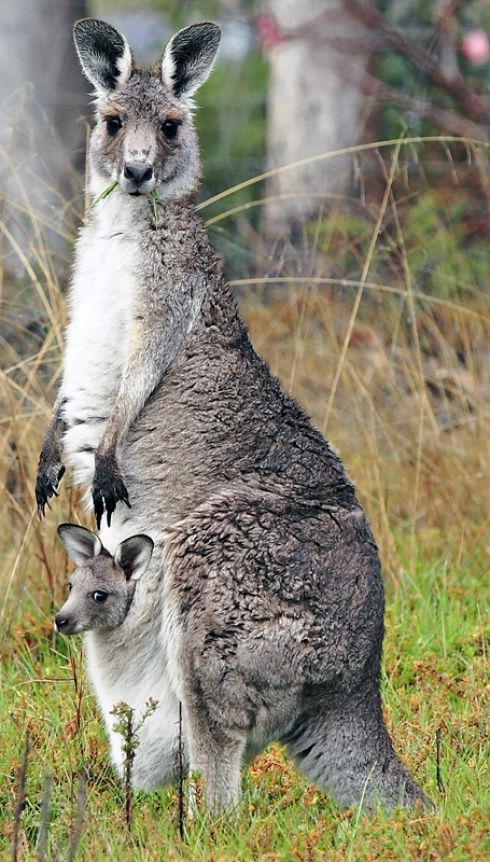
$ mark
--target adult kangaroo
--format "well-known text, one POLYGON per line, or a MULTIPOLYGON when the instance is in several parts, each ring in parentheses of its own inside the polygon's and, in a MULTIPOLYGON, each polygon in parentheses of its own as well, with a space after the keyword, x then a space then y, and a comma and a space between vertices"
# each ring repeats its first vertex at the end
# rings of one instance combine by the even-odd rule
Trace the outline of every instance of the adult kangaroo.
MULTIPOLYGON (((125 37, 103 21, 85 19, 75 25, 75 42, 84 72, 96 90, 96 121, 90 143, 90 190, 95 200, 77 243, 61 389, 40 457, 36 494, 41 515, 64 471, 62 456, 93 503, 100 534, 74 553, 94 569, 97 553, 113 555, 117 546, 136 533, 148 533, 156 546, 148 569, 138 582, 124 621, 115 628, 89 632, 89 668, 110 732, 112 704, 123 699, 139 710, 150 695, 161 704, 145 725, 132 772, 137 786, 155 787, 172 778, 177 742, 177 705, 182 701, 189 768, 203 773, 208 804, 214 812, 230 808, 239 801, 240 765, 274 739, 283 741, 301 770, 344 805, 359 802, 391 808, 425 798, 396 756, 382 717, 379 687, 384 601, 376 543, 340 460, 255 353, 222 272, 222 266, 192 205, 200 169, 191 98, 210 71, 219 43, 219 28, 210 22, 193 25, 177 33, 166 48, 162 63, 148 72, 135 65, 125 37)), ((120 746, 112 733, 113 760, 121 764, 120 746)))

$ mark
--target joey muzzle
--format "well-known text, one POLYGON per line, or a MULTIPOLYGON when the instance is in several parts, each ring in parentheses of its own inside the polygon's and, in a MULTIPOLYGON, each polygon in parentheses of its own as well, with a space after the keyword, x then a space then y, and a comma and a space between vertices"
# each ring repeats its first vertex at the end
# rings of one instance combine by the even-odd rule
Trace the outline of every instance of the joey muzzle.
POLYGON ((55 619, 55 623, 54 627, 57 632, 64 634, 72 634, 74 631, 76 623, 74 622, 73 617, 66 613, 62 610, 56 614, 55 619))

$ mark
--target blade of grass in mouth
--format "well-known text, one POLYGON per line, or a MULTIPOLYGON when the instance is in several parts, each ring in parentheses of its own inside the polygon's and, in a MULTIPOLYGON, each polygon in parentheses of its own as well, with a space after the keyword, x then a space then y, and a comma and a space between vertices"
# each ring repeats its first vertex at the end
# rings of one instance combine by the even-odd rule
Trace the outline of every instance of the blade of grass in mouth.
POLYGON ((91 206, 94 206, 101 200, 109 196, 113 192, 114 188, 118 185, 118 181, 114 179, 94 200, 91 206))

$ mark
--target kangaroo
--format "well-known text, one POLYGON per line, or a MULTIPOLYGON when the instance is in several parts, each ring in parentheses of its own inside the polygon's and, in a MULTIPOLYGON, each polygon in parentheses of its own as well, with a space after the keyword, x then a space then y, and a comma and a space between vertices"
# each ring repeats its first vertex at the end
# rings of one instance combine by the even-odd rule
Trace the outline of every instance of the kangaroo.
POLYGON ((161 704, 139 749, 136 785, 151 788, 171 780, 177 736, 177 708, 180 700, 190 769, 202 773, 208 805, 214 813, 235 807, 240 797, 240 766, 272 740, 282 741, 303 773, 343 804, 393 807, 427 801, 396 755, 382 716, 379 683, 383 630, 384 594, 376 543, 341 461, 294 400, 288 397, 254 350, 223 275, 221 263, 191 202, 201 172, 191 98, 210 72, 219 43, 219 27, 209 22, 186 27, 171 39, 158 66, 144 71, 136 65, 125 37, 104 22, 86 18, 75 25, 75 42, 84 72, 96 91, 96 120, 90 143, 90 191, 95 200, 77 243, 62 384, 40 457, 36 494, 40 515, 56 491, 67 462, 94 510, 103 546, 116 559, 118 546, 135 533, 149 534, 155 550, 121 625, 106 634, 107 643, 89 663, 106 723, 116 695, 138 709, 150 695, 161 704))

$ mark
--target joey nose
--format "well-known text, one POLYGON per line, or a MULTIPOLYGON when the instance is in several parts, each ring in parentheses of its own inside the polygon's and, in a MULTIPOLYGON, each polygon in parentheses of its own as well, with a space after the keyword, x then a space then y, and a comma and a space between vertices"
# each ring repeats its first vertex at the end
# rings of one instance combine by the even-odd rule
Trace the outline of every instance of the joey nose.
POLYGON ((134 163, 126 163, 124 169, 124 177, 137 187, 152 179, 153 175, 153 169, 152 165, 144 164, 143 165, 134 163))
POLYGON ((70 621, 70 617, 60 613, 55 616, 55 624, 57 631, 62 632, 66 629, 70 621))

